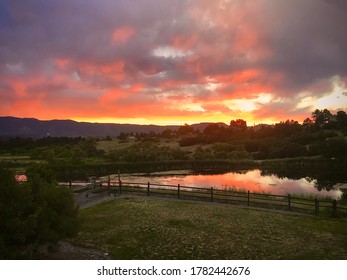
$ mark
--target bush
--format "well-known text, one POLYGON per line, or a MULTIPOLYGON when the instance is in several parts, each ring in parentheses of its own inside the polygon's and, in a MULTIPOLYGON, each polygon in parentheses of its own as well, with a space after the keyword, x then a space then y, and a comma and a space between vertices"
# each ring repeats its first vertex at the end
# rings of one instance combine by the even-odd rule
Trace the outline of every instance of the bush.
POLYGON ((159 146, 153 143, 149 142, 143 142, 141 143, 135 144, 129 147, 118 149, 112 151, 108 154, 108 158, 113 161, 120 162, 153 162, 157 161, 178 160, 182 160, 187 159, 187 152, 183 151, 178 148, 174 149, 169 147, 163 146, 159 146))
POLYGON ((325 147, 326 147, 325 152, 324 150, 324 155, 327 157, 342 159, 343 159, 346 157, 347 153, 347 143, 343 137, 337 137, 335 138, 327 139, 325 147))
POLYGON ((189 137, 186 137, 182 138, 179 142, 179 146, 182 147, 192 146, 200 144, 204 142, 204 141, 203 137, 199 136, 193 136, 189 137))
POLYGON ((306 156, 307 154, 307 150, 305 146, 295 143, 282 143, 284 144, 280 147, 274 147, 270 152, 268 155, 268 158, 286 158, 297 157, 306 156))

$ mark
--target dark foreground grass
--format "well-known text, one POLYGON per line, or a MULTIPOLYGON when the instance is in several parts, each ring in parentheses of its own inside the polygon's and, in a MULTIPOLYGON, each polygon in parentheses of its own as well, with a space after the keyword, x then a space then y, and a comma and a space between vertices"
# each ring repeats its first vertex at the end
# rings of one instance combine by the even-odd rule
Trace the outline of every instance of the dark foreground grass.
POLYGON ((81 210, 82 228, 80 234, 74 241, 85 246, 90 246, 105 250, 115 259, 347 259, 347 224, 345 220, 282 213, 252 209, 243 209, 226 205, 138 197, 140 198, 121 198, 81 210))

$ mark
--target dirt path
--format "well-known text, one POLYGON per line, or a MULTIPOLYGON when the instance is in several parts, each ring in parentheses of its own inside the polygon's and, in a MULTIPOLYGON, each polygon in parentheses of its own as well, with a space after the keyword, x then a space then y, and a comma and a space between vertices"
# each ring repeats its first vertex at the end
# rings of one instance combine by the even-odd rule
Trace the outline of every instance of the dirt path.
POLYGON ((48 260, 105 260, 110 259, 108 253, 94 249, 80 246, 74 245, 69 242, 65 241, 60 241, 59 243, 42 254, 41 259, 48 260))

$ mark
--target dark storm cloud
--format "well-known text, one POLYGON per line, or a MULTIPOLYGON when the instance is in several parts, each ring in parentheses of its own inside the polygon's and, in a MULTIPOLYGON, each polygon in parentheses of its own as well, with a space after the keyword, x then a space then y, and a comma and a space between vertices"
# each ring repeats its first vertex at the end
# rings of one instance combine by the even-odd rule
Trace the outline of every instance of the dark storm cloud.
POLYGON ((40 61, 48 57, 55 56, 68 57, 78 59, 90 59, 96 62, 103 62, 118 56, 129 57, 129 53, 136 54, 131 50, 136 46, 140 51, 151 44, 154 45, 164 32, 160 30, 161 21, 172 17, 173 9, 167 9, 170 5, 180 7, 177 1, 111 1, 105 0, 99 1, 83 0, 69 1, 42 0, 24 1, 4 1, 2 3, 4 17, 6 22, 1 29, 1 43, 3 50, 7 52, 7 62, 12 63, 18 60, 33 61, 40 61), (149 30, 139 36, 135 43, 141 43, 124 50, 119 50, 110 45, 110 37, 114 29, 126 25, 149 30), (160 29, 152 30, 156 24, 160 29))
MULTIPOLYGON (((4 0, 0 2, 2 7, 1 48, 1 61, 10 64, 21 62, 31 66, 39 65, 46 59, 54 57, 66 57, 77 61, 86 60, 96 63, 105 63, 111 60, 122 59, 127 61, 127 68, 129 72, 156 67, 158 72, 173 69, 182 62, 168 62, 166 58, 158 59, 150 55, 154 48, 161 45, 169 45, 173 36, 178 35, 188 37, 198 33, 198 41, 192 46, 198 54, 198 59, 204 73, 211 75, 222 74, 253 66, 250 62, 231 55, 224 57, 227 53, 220 43, 232 45, 236 39, 235 32, 236 26, 231 26, 226 30, 218 30, 219 26, 203 29, 203 23, 192 20, 187 14, 188 5, 198 5, 199 1, 113 1, 109 0, 97 1, 88 0, 66 1, 42 1, 38 0, 28 1, 8 1, 4 0), (115 28, 123 26, 132 26, 137 34, 126 47, 110 45, 110 37, 115 28), (199 47, 212 50, 201 50, 199 47)), ((275 1, 263 0, 259 1, 264 7, 256 17, 247 19, 250 21, 265 22, 267 38, 262 38, 269 46, 272 52, 271 58, 261 62, 263 66, 273 70, 283 71, 288 77, 288 85, 299 88, 308 84, 314 79, 338 74, 345 75, 347 71, 346 57, 347 39, 345 28, 347 24, 347 9, 342 9, 346 2, 337 0, 281 0, 275 1)), ((214 11, 205 1, 201 1, 207 11, 214 11)), ((175 73, 178 79, 182 78, 180 74, 190 75, 184 71, 175 73)))
POLYGON ((347 76, 346 54, 347 44, 347 34, 344 27, 347 26, 347 9, 342 9, 342 5, 346 7, 346 1, 330 0, 295 0, 291 1, 279 0, 274 3, 274 1, 263 1, 267 5, 265 15, 268 19, 268 41, 273 53, 272 58, 265 63, 265 67, 274 70, 283 71, 287 78, 286 88, 290 89, 299 90, 308 86, 316 80, 329 77, 336 75, 347 76))

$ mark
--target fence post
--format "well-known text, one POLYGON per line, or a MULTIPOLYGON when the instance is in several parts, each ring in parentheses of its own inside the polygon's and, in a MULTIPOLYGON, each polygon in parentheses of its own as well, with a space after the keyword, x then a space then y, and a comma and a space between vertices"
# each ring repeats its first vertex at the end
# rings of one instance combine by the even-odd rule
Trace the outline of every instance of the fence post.
POLYGON ((315 212, 317 216, 319 213, 319 202, 317 198, 315 200, 315 212))
POLYGON ((289 193, 288 195, 288 209, 290 212, 291 208, 291 197, 289 193))
POLYGON ((147 191, 147 196, 151 195, 150 194, 150 182, 148 182, 147 191))
POLYGON ((72 186, 72 182, 70 178, 69 185, 70 190, 72 186))
POLYGON ((332 202, 332 216, 335 217, 337 212, 337 201, 335 198, 332 202))
POLYGON ((110 187, 110 182, 111 184, 110 179, 110 175, 108 175, 108 187, 110 187))
POLYGON ((248 189, 247 196, 247 206, 250 206, 250 192, 248 189))
POLYGON ((180 197, 180 184, 178 184, 178 200, 180 197))
POLYGON ((211 187, 211 202, 213 202, 213 187, 211 187))
POLYGON ((122 182, 123 181, 119 180, 119 194, 123 193, 122 192, 122 182))

